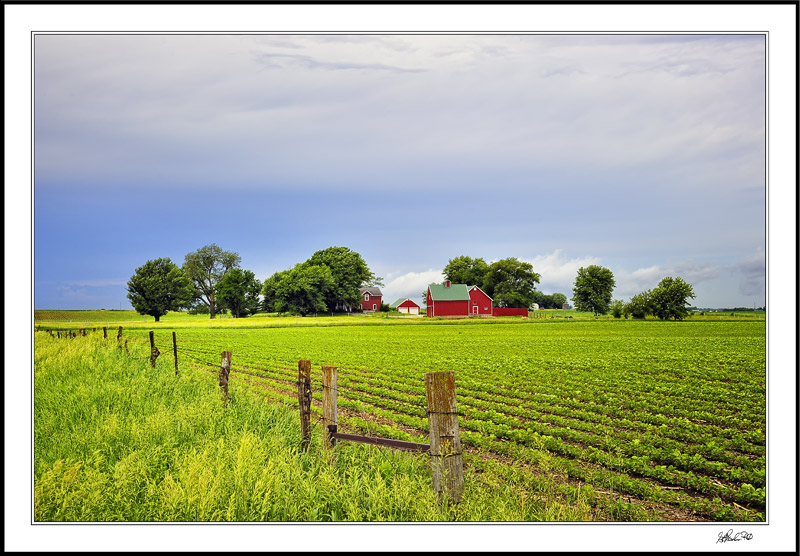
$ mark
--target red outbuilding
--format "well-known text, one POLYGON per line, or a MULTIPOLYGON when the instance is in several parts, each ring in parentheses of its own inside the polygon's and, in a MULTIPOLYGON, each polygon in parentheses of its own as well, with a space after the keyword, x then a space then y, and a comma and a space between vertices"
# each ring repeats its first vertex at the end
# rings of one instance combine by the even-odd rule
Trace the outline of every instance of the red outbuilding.
POLYGON ((390 305, 390 308, 396 310, 401 313, 405 313, 415 315, 419 315, 421 306, 409 298, 401 298, 396 301, 390 305))
POLYGON ((376 287, 366 287, 360 289, 361 299, 361 307, 363 311, 379 311, 381 307, 382 293, 380 289, 376 287))

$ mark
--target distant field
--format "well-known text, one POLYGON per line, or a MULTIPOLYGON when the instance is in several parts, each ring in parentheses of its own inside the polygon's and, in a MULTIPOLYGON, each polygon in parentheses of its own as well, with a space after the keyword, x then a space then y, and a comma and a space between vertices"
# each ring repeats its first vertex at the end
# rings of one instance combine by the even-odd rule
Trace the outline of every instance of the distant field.
MULTIPOLYGON (((144 316, 132 310, 34 310, 34 319, 35 323, 51 322, 58 323, 121 323, 134 321, 139 322, 154 322, 153 317, 144 316)), ((190 315, 185 312, 170 312, 161 319, 174 321, 209 320, 207 315, 190 315)))
POLYGON ((233 351, 232 388, 246 384, 289 406, 296 403, 297 360, 312 360, 315 403, 319 405, 320 364, 339 366, 339 401, 342 429, 423 442, 427 431, 423 376, 428 371, 455 370, 462 441, 478 460, 496 460, 510 497, 532 495, 513 477, 519 467, 557 479, 569 500, 587 496, 597 519, 679 521, 710 520, 764 520, 766 505, 766 345, 764 321, 715 316, 680 322, 580 318, 438 321, 434 319, 394 320, 376 316, 284 318, 285 326, 265 326, 281 318, 243 319, 263 322, 261 328, 224 328, 207 320, 182 327, 179 321, 123 328, 134 353, 147 354, 147 332, 153 329, 165 370, 171 365, 171 329, 177 331, 180 366, 201 373, 214 370, 223 349, 233 351), (351 326, 333 326, 349 318, 351 326))
MULTIPOLYGON (((442 318, 429 319, 423 316, 413 316, 379 313, 355 313, 348 315, 334 315, 324 314, 302 317, 260 313, 247 318, 235 319, 228 315, 223 314, 212 320, 208 315, 191 315, 186 312, 169 312, 156 323, 153 317, 141 315, 132 310, 34 310, 34 323, 41 328, 48 327, 66 329, 130 324, 137 327, 141 324, 155 328, 209 327, 214 328, 252 328, 298 326, 333 326, 357 324, 403 324, 407 323, 426 324, 453 322, 442 318)), ((531 312, 528 320, 540 322, 544 320, 617 320, 609 315, 596 317, 591 313, 573 310, 543 310, 531 312)), ((692 315, 686 320, 690 322, 721 321, 765 321, 764 312, 710 313, 692 315)), ((522 317, 489 318, 489 322, 518 322, 522 317)), ((488 321, 478 318, 469 318, 455 321, 461 324, 472 324, 488 321)))

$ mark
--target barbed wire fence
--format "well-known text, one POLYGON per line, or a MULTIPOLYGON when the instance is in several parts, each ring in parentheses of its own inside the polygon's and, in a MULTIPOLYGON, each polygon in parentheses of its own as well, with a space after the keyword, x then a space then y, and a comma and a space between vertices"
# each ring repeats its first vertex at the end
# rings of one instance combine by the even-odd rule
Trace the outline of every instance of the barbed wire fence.
MULTIPOLYGON (((286 377, 287 368, 278 366, 271 368, 253 365, 241 365, 236 368, 232 365, 232 351, 222 351, 219 365, 207 360, 208 353, 178 347, 177 334, 172 331, 172 350, 176 379, 179 375, 179 355, 192 361, 191 365, 218 371, 223 406, 227 407, 231 399, 228 386, 231 372, 295 388, 294 396, 284 393, 288 397, 296 397, 300 406, 301 434, 301 448, 308 449, 313 431, 321 422, 323 426, 323 448, 330 451, 339 440, 367 443, 414 451, 428 451, 431 457, 434 489, 441 497, 446 494, 452 503, 459 503, 463 490, 463 475, 453 372, 425 373, 425 382, 431 444, 425 444, 338 432, 337 404, 339 390, 358 390, 339 385, 337 366, 321 365, 322 404, 320 416, 312 422, 311 360, 300 360, 295 380, 286 377)), ((160 355, 169 353, 167 346, 162 353, 157 344, 154 330, 149 330, 149 355, 142 355, 143 342, 134 340, 132 353, 128 338, 123 338, 123 327, 119 325, 116 338, 117 348, 125 351, 126 356, 134 360, 149 360, 151 369, 155 369, 160 355)), ((64 336, 70 340, 87 337, 87 327, 64 336)), ((108 342, 108 327, 102 328, 104 342, 108 342)), ((53 334, 52 330, 45 330, 52 338, 61 337, 53 334)), ((38 326, 35 331, 42 332, 38 326)))

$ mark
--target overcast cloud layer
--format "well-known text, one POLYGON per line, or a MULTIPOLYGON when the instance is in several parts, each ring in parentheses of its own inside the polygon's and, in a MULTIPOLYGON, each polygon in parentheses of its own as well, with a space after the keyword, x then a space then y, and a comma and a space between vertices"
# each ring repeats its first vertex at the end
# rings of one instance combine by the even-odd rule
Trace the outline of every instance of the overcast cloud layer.
POLYGON ((694 285, 696 306, 762 306, 765 302, 765 38, 758 35, 437 35, 180 35, 38 35, 35 40, 34 94, 35 170, 35 308, 126 308, 124 283, 145 260, 168 256, 180 265, 185 254, 211 242, 242 254, 242 264, 262 279, 334 244, 357 250, 384 281, 387 300, 419 296, 452 257, 464 255, 492 260, 513 256, 530 262, 541 276, 540 290, 569 295, 579 267, 594 263, 610 268, 617 279, 615 298, 626 299, 668 276, 680 276, 694 285))

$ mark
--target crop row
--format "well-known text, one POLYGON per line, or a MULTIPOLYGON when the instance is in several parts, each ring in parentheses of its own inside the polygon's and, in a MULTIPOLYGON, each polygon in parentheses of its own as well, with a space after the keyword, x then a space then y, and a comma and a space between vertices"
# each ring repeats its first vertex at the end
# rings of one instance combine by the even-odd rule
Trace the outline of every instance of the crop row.
MULTIPOLYGON (((654 446, 645 441, 659 441, 655 438, 622 438, 588 433, 568 427, 552 427, 545 423, 530 421, 524 422, 518 417, 494 411, 483 411, 465 403, 459 403, 459 413, 466 417, 461 421, 464 428, 527 445, 544 446, 587 461, 612 461, 608 458, 628 458, 637 464, 646 463, 656 471, 637 465, 636 469, 639 474, 662 480, 669 479, 672 485, 684 475, 691 478, 691 474, 698 472, 735 482, 753 483, 762 487, 766 479, 763 467, 749 470, 733 467, 724 462, 710 461, 699 453, 685 453, 686 447, 675 444, 665 447, 654 446), (564 443, 575 445, 579 452, 567 447, 564 443)), ((424 430, 423 419, 426 410, 417 403, 397 400, 387 396, 379 389, 372 389, 373 393, 365 394, 362 387, 357 390, 348 390, 346 394, 349 398, 367 403, 374 407, 388 408, 397 414, 407 415, 420 419, 418 427, 424 430)), ((703 484, 704 493, 733 488, 722 485, 714 485, 711 479, 704 481, 700 478, 692 484, 703 484)), ((682 486, 689 484, 685 481, 676 483, 682 486)), ((414 424, 414 420, 405 424, 414 424)))
MULTIPOLYGON (((234 370, 257 375, 289 393, 296 388, 298 359, 312 359, 313 384, 320 384, 319 364, 333 364, 339 368, 339 405, 357 414, 381 417, 386 422, 426 431, 424 372, 455 369, 459 410, 464 443, 503 454, 551 454, 573 476, 624 484, 631 495, 673 504, 694 504, 704 516, 725 515, 738 504, 759 510, 765 503, 766 461, 766 380, 763 331, 755 324, 710 323, 663 326, 659 323, 625 323, 615 327, 602 323, 577 323, 573 326, 492 326, 490 335, 480 324, 466 327, 352 327, 345 329, 302 329, 231 331, 188 330, 179 332, 179 350, 215 365, 223 348, 234 352, 234 370)), ((315 390, 314 397, 318 405, 322 396, 315 390)))
MULTIPOLYGON (((578 443, 608 452, 635 458, 648 458, 652 465, 664 464, 684 470, 701 472, 731 481, 746 482, 760 486, 766 483, 763 458, 755 460, 725 452, 723 447, 711 440, 702 445, 682 444, 648 432, 633 434, 606 425, 544 413, 518 406, 511 408, 505 403, 495 403, 472 397, 460 387, 459 403, 466 427, 473 426, 470 421, 477 420, 481 430, 488 430, 481 422, 490 424, 492 428, 511 440, 524 441, 527 435, 541 435, 578 443)), ((346 396, 358 398, 376 405, 389 406, 401 414, 419 418, 425 416, 423 392, 417 387, 410 393, 389 389, 384 386, 372 386, 370 382, 382 382, 379 375, 358 379, 349 374, 340 377, 340 388, 348 390, 346 396)), ((293 374, 287 369, 270 370, 258 367, 258 372, 266 377, 290 382, 293 374)))
MULTIPOLYGON (((650 434, 657 437, 673 438, 683 443, 698 443, 710 455, 723 456, 722 452, 726 449, 741 451, 753 451, 756 457, 763 457, 763 440, 759 434, 743 432, 733 429, 721 429, 712 425, 698 425, 681 418, 672 418, 655 425, 646 422, 651 415, 637 415, 639 420, 629 420, 630 413, 619 414, 610 408, 601 405, 556 399, 561 405, 554 403, 553 396, 533 393, 527 398, 487 393, 486 389, 469 388, 469 380, 458 379, 458 397, 461 403, 466 403, 495 412, 521 416, 526 419, 548 421, 554 424, 586 429, 601 434, 620 434, 625 437, 626 429, 639 432, 631 440, 650 434), (575 420, 564 422, 560 418, 575 420)), ((362 388, 371 387, 381 389, 386 397, 406 400, 415 397, 421 406, 424 399, 424 389, 420 386, 410 386, 387 377, 362 371, 362 388)), ((751 459, 744 456, 729 462, 738 465, 747 465, 751 459)), ((347 374, 352 378, 358 372, 348 369, 347 374)))
MULTIPOLYGON (((680 442, 664 436, 662 427, 632 433, 618 426, 611 426, 616 422, 608 418, 604 424, 585 419, 587 412, 565 408, 563 412, 571 415, 566 416, 553 412, 554 406, 532 409, 529 405, 509 404, 508 400, 496 395, 494 402, 487 399, 482 392, 469 391, 459 385, 458 394, 460 408, 475 408, 471 418, 477 418, 481 410, 483 419, 520 427, 524 427, 527 421, 536 421, 565 429, 576 429, 586 431, 587 433, 604 437, 606 447, 651 445, 663 450, 688 452, 690 456, 701 454, 724 463, 749 470, 756 470, 759 475, 763 473, 763 456, 754 459, 725 451, 726 446, 709 437, 704 444, 686 444, 682 438, 680 442)), ((420 391, 411 392, 394 389, 391 381, 383 381, 378 377, 373 376, 368 378, 362 378, 358 385, 360 391, 370 392, 387 399, 399 400, 416 406, 417 411, 422 411, 424 404, 424 393, 420 391)), ((719 472, 734 473, 733 480, 738 476, 736 470, 723 470, 724 466, 709 464, 719 472)), ((759 482, 764 480, 749 476, 745 478, 759 482)), ((348 373, 349 381, 353 381, 352 375, 348 373)))
MULTIPOLYGON (((516 429, 494 421, 476 418, 463 421, 462 426, 468 431, 476 432, 490 440, 501 439, 523 446, 544 449, 572 460, 596 464, 611 470, 650 479, 664 484, 678 486, 701 494, 763 509, 765 505, 765 489, 756 487, 746 482, 737 487, 733 485, 724 485, 703 474, 697 474, 693 470, 683 471, 675 465, 658 465, 653 463, 650 457, 621 454, 611 454, 595 446, 581 444, 588 439, 575 431, 563 432, 561 436, 551 436, 547 428, 516 429), (487 424, 491 432, 487 434, 487 424)), ((339 404, 353 410, 379 416, 421 430, 427 430, 425 419, 419 415, 410 415, 407 411, 409 404, 394 403, 380 396, 362 394, 339 399, 339 404)), ((690 457, 676 450, 672 453, 662 454, 665 460, 670 460, 682 467, 695 468, 707 467, 708 463, 698 453, 690 457)), ((465 443, 479 446, 483 444, 468 433, 463 439, 465 443)), ((416 413, 425 413, 417 408, 416 413)))
MULTIPOLYGON (((613 454, 591 444, 596 435, 589 436, 565 427, 553 434, 553 430, 539 424, 526 428, 514 428, 520 423, 500 414, 474 410, 467 404, 461 404, 461 412, 467 417, 462 424, 466 430, 479 432, 491 439, 502 439, 522 445, 543 448, 571 459, 597 464, 609 469, 636 475, 735 502, 762 507, 764 503, 764 489, 745 482, 737 489, 731 485, 726 486, 693 471, 725 475, 728 480, 746 479, 763 484, 764 477, 756 473, 754 478, 733 474, 729 468, 706 461, 698 454, 690 455, 682 453, 678 449, 651 452, 645 444, 634 441, 631 445, 639 449, 613 454), (653 462, 653 455, 669 465, 660 465, 653 462)), ((379 415, 394 422, 423 431, 427 430, 424 408, 415 400, 400 401, 386 396, 384 390, 372 388, 373 393, 364 393, 370 386, 363 384, 350 384, 350 380, 342 379, 339 385, 340 393, 339 404, 353 411, 379 415)), ((286 369, 281 369, 268 378, 279 378, 285 382, 291 382, 286 369)), ((475 437, 467 436, 472 443, 479 444, 475 437)), ((316 394, 317 401, 321 402, 321 394, 316 394)), ((618 444, 606 447, 619 449, 618 444)))

